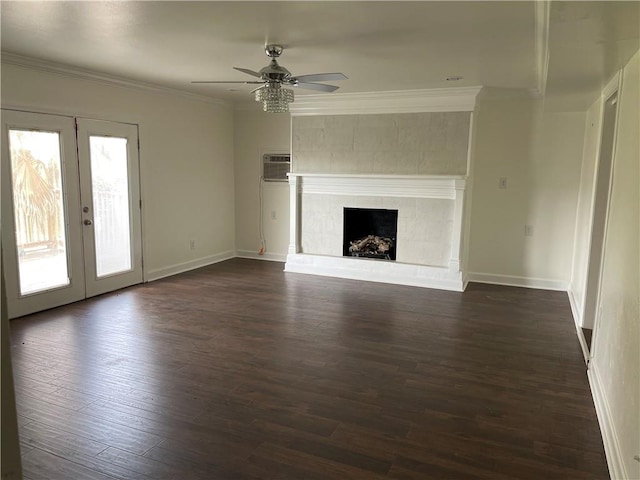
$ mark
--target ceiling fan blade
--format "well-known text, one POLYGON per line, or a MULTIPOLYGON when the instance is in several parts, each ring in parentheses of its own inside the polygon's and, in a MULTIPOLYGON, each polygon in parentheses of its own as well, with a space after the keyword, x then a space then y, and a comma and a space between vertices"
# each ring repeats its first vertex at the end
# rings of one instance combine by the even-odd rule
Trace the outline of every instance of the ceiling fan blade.
POLYGON ((261 74, 252 70, 238 67, 233 67, 234 69, 250 75, 253 76, 260 78, 261 76, 261 74))
POLYGON ((262 84, 265 82, 259 81, 193 81, 189 83, 196 84, 233 84, 231 83, 240 84, 262 84))
POLYGON ((295 86, 304 89, 316 90, 326 92, 332 92, 338 89, 338 86, 329 85, 314 83, 302 82, 298 82, 292 86, 295 86))
POLYGON ((312 74, 297 76, 294 78, 300 82, 314 82, 333 81, 349 79, 344 74, 340 73, 320 73, 318 74, 312 74))

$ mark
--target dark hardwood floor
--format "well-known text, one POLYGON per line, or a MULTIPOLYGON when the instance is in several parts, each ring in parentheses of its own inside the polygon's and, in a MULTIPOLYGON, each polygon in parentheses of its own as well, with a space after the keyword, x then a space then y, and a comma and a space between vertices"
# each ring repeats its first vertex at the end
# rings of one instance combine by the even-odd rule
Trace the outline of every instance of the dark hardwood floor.
POLYGON ((591 344, 593 333, 593 329, 583 328, 581 329, 587 345, 587 349, 591 350, 591 344))
POLYGON ((280 263, 237 259, 16 320, 11 323, 16 388, 25 479, 380 479, 608 479, 603 447, 585 370, 566 293, 476 284, 459 293, 284 273, 280 263))

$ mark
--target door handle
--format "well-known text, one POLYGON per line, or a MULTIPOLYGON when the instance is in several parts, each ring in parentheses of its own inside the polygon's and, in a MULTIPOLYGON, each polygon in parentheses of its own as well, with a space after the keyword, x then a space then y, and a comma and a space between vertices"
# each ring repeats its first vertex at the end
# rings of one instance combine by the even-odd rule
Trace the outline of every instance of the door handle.
POLYGON ((92 221, 90 219, 86 219, 83 221, 84 225, 88 226, 92 225, 92 221))

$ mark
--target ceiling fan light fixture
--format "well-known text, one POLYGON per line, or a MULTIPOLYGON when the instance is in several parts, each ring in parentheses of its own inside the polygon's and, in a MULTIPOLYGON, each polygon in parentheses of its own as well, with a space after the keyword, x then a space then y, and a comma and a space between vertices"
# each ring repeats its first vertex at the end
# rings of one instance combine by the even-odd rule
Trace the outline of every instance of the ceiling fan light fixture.
POLYGON ((294 94, 293 90, 281 87, 280 83, 270 83, 265 86, 255 91, 255 100, 258 102, 262 102, 263 107, 263 111, 271 113, 284 113, 289 112, 289 103, 294 102, 294 94))
POLYGON ((257 84, 261 86, 251 91, 255 96, 255 100, 262 103, 264 112, 277 113, 284 113, 289 112, 289 104, 294 101, 294 91, 282 86, 287 86, 324 92, 332 92, 339 88, 338 86, 324 84, 319 82, 348 79, 345 74, 339 73, 321 73, 309 74, 295 77, 285 68, 279 65, 277 61, 283 50, 283 46, 270 44, 265 46, 265 52, 271 60, 269 64, 258 71, 237 67, 232 68, 256 78, 250 81, 195 81, 191 83, 226 83, 257 84))

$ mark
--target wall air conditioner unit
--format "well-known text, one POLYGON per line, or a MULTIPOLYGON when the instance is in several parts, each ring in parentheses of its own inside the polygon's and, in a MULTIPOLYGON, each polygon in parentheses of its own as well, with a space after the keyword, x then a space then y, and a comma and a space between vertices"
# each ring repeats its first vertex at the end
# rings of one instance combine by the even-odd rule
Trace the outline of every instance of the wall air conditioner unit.
POLYGON ((287 182, 288 180, 287 173, 289 173, 291 164, 290 154, 275 154, 267 153, 263 155, 263 177, 264 181, 273 182, 287 182))

